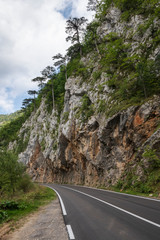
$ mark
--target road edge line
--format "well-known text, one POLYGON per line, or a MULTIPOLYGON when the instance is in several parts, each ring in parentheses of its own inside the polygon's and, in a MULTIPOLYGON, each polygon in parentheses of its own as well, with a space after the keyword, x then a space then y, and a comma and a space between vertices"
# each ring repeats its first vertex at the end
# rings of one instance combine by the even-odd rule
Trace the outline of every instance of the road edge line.
POLYGON ((47 185, 44 185, 51 189, 55 191, 59 199, 62 211, 63 215, 66 216, 67 214, 63 201, 60 195, 59 194, 54 188, 47 185))
POLYGON ((93 187, 85 186, 74 185, 74 186, 87 188, 90 189, 95 189, 95 190, 108 192, 116 194, 129 196, 137 198, 146 199, 144 200, 149 200, 153 201, 160 202, 160 199, 151 198, 143 196, 130 194, 119 192, 118 192, 111 190, 97 188, 93 187))
POLYGON ((160 224, 158 224, 154 222, 139 216, 140 215, 137 215, 126 210, 122 208, 118 207, 117 206, 112 204, 100 199, 88 194, 82 192, 74 189, 63 186, 63 187, 79 193, 87 196, 103 203, 116 209, 128 214, 129 215, 130 215, 144 221, 153 225, 160 228, 160 224))
POLYGON ((66 225, 68 233, 70 240, 74 240, 75 238, 74 234, 73 233, 71 225, 66 225))

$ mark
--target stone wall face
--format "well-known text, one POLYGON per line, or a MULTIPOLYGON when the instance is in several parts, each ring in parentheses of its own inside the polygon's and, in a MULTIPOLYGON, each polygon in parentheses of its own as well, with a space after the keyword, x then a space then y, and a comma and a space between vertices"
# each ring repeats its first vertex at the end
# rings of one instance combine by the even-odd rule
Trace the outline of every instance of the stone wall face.
POLYGON ((59 181, 60 177, 62 182, 90 185, 94 186, 97 185, 106 185, 115 184, 120 177, 125 167, 126 163, 133 161, 136 161, 136 154, 138 149, 147 142, 149 146, 151 137, 156 129, 158 120, 160 119, 160 98, 158 97, 153 100, 144 104, 140 107, 132 107, 127 110, 117 114, 111 118, 106 120, 105 124, 102 128, 94 116, 87 124, 82 127, 77 126, 75 122, 72 122, 67 132, 70 132, 71 136, 69 138, 67 135, 61 134, 59 140, 60 151, 57 157, 61 166, 63 171, 63 176, 60 171, 57 180, 57 174, 54 174, 54 180, 59 181))
MULTIPOLYGON (((46 111, 45 99, 43 99, 39 108, 24 124, 18 136, 24 135, 23 140, 29 135, 29 140, 28 145, 25 151, 19 155, 19 160, 25 163, 28 167, 28 171, 35 181, 42 182, 52 182, 82 184, 93 186, 103 185, 108 186, 116 183, 126 169, 126 165, 130 162, 141 161, 146 145, 159 149, 159 130, 156 130, 160 120, 160 97, 156 96, 151 100, 139 106, 133 106, 124 111, 118 113, 110 118, 108 118, 101 112, 96 111, 85 123, 76 115, 82 104, 81 99, 86 94, 96 110, 99 106, 99 101, 105 101, 107 108, 112 91, 106 83, 108 79, 105 73, 102 73, 99 79, 93 84, 90 78, 85 81, 80 76, 68 78, 65 87, 64 109, 61 117, 60 124, 57 118, 57 114, 55 110, 50 114, 46 111), (64 120, 63 115, 67 113, 68 118, 64 120), (103 90, 99 88, 103 85, 103 90), (25 133, 27 128, 28 133, 25 133)), ((130 21, 126 23, 120 20, 120 12, 117 8, 112 7, 106 16, 105 20, 96 32, 102 37, 112 32, 117 34, 124 38, 125 43, 131 42, 131 55, 139 51, 137 46, 151 38, 151 29, 147 30, 141 38, 137 33, 138 26, 147 20, 139 16, 132 17, 130 21)), ((86 66, 91 60, 93 54, 87 54, 89 55, 81 60, 86 66)), ((93 73, 97 71, 100 66, 95 61, 92 71, 93 73)), ((160 48, 156 48, 151 57, 153 60, 160 48)), ((160 23, 156 19, 153 23, 154 27, 160 27, 160 23)), ((10 143, 9 149, 13 149, 17 142, 10 143)), ((140 169, 138 174, 143 175, 142 169, 140 169)))

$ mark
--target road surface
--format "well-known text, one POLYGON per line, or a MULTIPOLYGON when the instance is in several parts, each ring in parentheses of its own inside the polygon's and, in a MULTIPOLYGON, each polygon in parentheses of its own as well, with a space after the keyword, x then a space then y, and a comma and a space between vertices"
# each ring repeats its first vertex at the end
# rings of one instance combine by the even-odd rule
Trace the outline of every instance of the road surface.
POLYGON ((67 185, 47 184, 47 185, 55 190, 59 197, 62 209, 62 214, 64 215, 64 219, 69 235, 69 239, 84 240, 160 240, 160 200, 154 200, 108 191, 78 186, 67 185))

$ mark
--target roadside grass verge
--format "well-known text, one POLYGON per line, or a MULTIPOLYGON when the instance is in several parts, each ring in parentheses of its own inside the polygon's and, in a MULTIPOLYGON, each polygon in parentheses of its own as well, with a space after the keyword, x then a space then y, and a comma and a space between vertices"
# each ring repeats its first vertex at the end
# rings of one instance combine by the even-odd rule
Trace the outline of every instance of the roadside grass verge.
POLYGON ((2 227, 4 223, 11 223, 11 224, 13 228, 14 223, 15 223, 22 218, 39 209, 39 207, 45 205, 49 203, 53 200, 56 199, 56 195, 54 191, 46 187, 37 185, 38 184, 34 184, 34 186, 30 192, 24 193, 20 192, 11 198, 6 198, 0 199, 0 228, 2 227))
POLYGON ((144 193, 140 192, 130 189, 124 189, 126 190, 122 189, 119 189, 119 188, 115 186, 111 186, 107 188, 107 187, 100 186, 99 188, 98 186, 98 189, 102 189, 111 191, 115 192, 124 193, 126 194, 139 196, 146 197, 152 197, 160 199, 158 198, 160 198, 158 194, 159 193, 144 193))

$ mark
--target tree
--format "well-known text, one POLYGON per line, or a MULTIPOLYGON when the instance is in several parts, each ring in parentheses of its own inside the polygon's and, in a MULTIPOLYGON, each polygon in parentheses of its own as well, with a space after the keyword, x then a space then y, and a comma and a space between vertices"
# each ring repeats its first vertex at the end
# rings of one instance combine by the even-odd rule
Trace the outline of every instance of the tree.
POLYGON ((67 49, 67 55, 70 60, 74 59, 75 58, 79 55, 79 44, 77 43, 71 46, 67 49))
POLYGON ((81 56, 82 56, 82 47, 80 37, 81 39, 81 35, 84 31, 84 26, 87 21, 89 21, 84 17, 80 17, 82 18, 71 18, 68 20, 67 21, 66 33, 70 35, 66 38, 66 41, 71 41, 72 45, 73 43, 77 43, 79 47, 79 51, 81 56))
POLYGON ((99 0, 89 0, 87 6, 87 11, 96 11, 100 5, 101 1, 99 0))
POLYGON ((31 98, 27 98, 23 100, 22 105, 24 108, 27 108, 32 101, 32 99, 31 98))
POLYGON ((52 77, 55 73, 55 68, 51 66, 47 66, 42 72, 41 70, 41 73, 43 77, 43 78, 47 80, 47 79, 51 79, 52 77))
POLYGON ((54 82, 55 72, 56 72, 54 67, 50 66, 48 66, 41 72, 43 77, 47 80, 48 78, 48 80, 51 79, 52 92, 52 96, 53 110, 55 108, 54 93, 54 82))
POLYGON ((22 112, 23 110, 26 114, 27 110, 26 112, 27 108, 29 108, 30 105, 33 101, 33 99, 29 98, 27 98, 23 100, 21 110, 22 108, 22 112))
POLYGON ((60 68, 63 66, 64 66, 65 74, 66 82, 67 80, 67 64, 68 56, 67 55, 63 56, 63 55, 59 53, 51 58, 54 60, 52 61, 56 60, 58 61, 54 62, 54 66, 60 68))
POLYGON ((17 161, 17 156, 11 152, 8 152, 4 150, 2 151, 0 151, 0 192, 2 196, 3 192, 10 192, 14 193, 19 182, 22 177, 23 173, 24 173, 25 169, 23 165, 17 161))
POLYGON ((29 95, 33 95, 34 96, 32 100, 34 104, 34 113, 36 109, 35 100, 35 96, 37 93, 37 91, 33 90, 29 90, 28 93, 29 95))
POLYGON ((98 46, 98 38, 99 38, 97 34, 97 28, 99 25, 99 23, 97 22, 91 22, 91 23, 87 25, 85 38, 85 42, 89 44, 92 48, 94 46, 97 52, 101 59, 101 57, 100 52, 98 46))
POLYGON ((34 82, 38 82, 39 83, 38 86, 42 91, 42 87, 43 88, 45 84, 46 78, 42 77, 37 77, 31 80, 34 82))
POLYGON ((146 98, 154 94, 159 93, 160 89, 159 73, 159 69, 157 68, 157 64, 158 62, 151 59, 140 58, 138 63, 136 65, 137 81, 137 85, 140 91, 141 92, 142 92, 143 96, 146 98), (142 88, 142 91, 141 90, 142 88))

